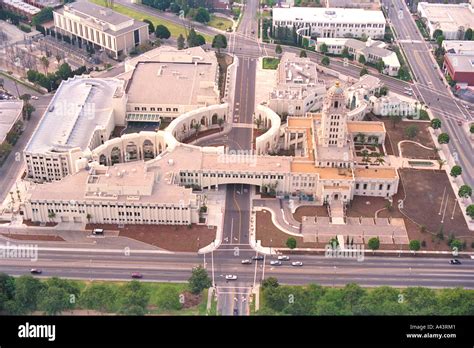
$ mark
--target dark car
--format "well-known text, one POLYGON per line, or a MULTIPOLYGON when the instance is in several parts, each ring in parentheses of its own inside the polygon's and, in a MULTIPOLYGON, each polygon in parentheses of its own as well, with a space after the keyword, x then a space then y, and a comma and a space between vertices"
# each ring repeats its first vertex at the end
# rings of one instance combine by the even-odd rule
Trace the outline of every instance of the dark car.
POLYGON ((253 260, 261 261, 264 260, 264 256, 263 255, 259 255, 257 256, 253 256, 252 259, 253 260))
POLYGON ((139 279, 143 278, 143 275, 142 274, 138 272, 135 272, 131 274, 131 277, 135 279, 139 279))
POLYGON ((461 263, 462 262, 457 259, 451 259, 450 262, 450 264, 460 265, 461 263))
POLYGON ((233 313, 234 315, 238 315, 239 313, 238 314, 238 309, 236 308, 234 308, 233 313))
POLYGON ((42 271, 43 270, 34 268, 30 270, 30 273, 33 274, 42 274, 42 271))

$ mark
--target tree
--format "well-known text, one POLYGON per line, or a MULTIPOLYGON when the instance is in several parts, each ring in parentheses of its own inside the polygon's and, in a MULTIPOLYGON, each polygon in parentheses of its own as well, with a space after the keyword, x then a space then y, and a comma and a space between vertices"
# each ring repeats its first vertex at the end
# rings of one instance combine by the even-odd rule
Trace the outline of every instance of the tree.
POLYGON ((48 213, 48 217, 50 220, 54 220, 56 216, 55 212, 53 211, 49 211, 48 213))
POLYGON ((392 113, 389 117, 391 121, 392 125, 392 126, 395 130, 397 124, 401 122, 402 120, 402 119, 401 115, 393 114, 392 113))
POLYGON ((148 304, 150 296, 146 288, 139 282, 133 279, 132 281, 122 286, 119 290, 120 313, 127 315, 142 315, 146 314, 146 308, 148 304))
POLYGON ((474 123, 470 125, 470 133, 473 134, 474 134, 474 123))
POLYGON ((379 73, 383 73, 383 72, 385 68, 385 64, 383 60, 381 59, 379 59, 376 63, 376 67, 379 72, 379 73))
POLYGON ((433 129, 437 129, 441 128, 441 120, 437 118, 435 118, 431 120, 431 126, 433 129))
POLYGON ((113 312, 116 306, 117 294, 109 284, 92 284, 82 291, 80 298, 80 303, 82 307, 89 309, 96 310, 102 312, 113 312))
POLYGON ((280 54, 282 54, 282 49, 281 45, 277 44, 275 48, 275 53, 279 55, 280 54))
POLYGON ((458 196, 461 198, 468 198, 472 196, 472 188, 468 185, 463 185, 459 188, 458 192, 458 196))
POLYGON ((349 307, 348 309, 352 312, 354 307, 358 305, 367 292, 358 285, 359 284, 353 283, 348 283, 342 290, 344 302, 349 307))
POLYGON ((66 63, 64 63, 58 67, 58 69, 56 72, 57 77, 61 79, 62 80, 66 80, 70 77, 72 76, 72 71, 70 65, 66 63))
POLYGON ((279 284, 277 278, 273 277, 268 277, 270 278, 266 278, 262 281, 261 285, 263 290, 270 288, 275 288, 279 287, 279 284))
POLYGON ((208 274, 206 269, 205 269, 200 265, 192 270, 192 274, 188 281, 190 290, 193 294, 198 294, 202 292, 203 290, 212 286, 212 282, 208 274))
POLYGON ((418 251, 421 247, 420 241, 416 240, 412 240, 409 242, 409 246, 410 250, 414 251, 418 251))
POLYGON ((470 204, 470 205, 466 207, 466 214, 472 218, 470 219, 474 219, 474 204, 470 204))
POLYGON ((436 39, 436 41, 439 47, 441 47, 443 42, 445 39, 445 38, 442 34, 440 37, 439 35, 436 39))
POLYGON ((59 65, 63 58, 63 57, 62 55, 58 53, 59 54, 56 54, 55 58, 56 60, 58 65, 59 65))
POLYGON ((305 50, 300 50, 300 54, 299 57, 302 58, 307 58, 307 54, 305 50))
POLYGON ((321 61, 321 64, 325 66, 329 66, 330 63, 330 59, 326 56, 324 56, 321 61))
POLYGON ((473 30, 470 28, 468 28, 465 32, 464 36, 464 40, 469 41, 469 40, 473 40, 474 36, 473 38, 473 30))
POLYGON ((457 239, 452 239, 449 244, 450 248, 453 250, 454 250, 458 251, 463 249, 463 242, 457 239))
POLYGON ((33 16, 32 21, 32 25, 37 25, 53 20, 53 8, 49 7, 44 7, 40 12, 33 16))
POLYGON ((451 170, 450 175, 454 177, 456 177, 462 174, 462 167, 458 166, 460 165, 456 165, 451 168, 451 170))
POLYGON ((223 49, 225 49, 227 46, 227 41, 226 36, 221 34, 218 34, 214 36, 212 43, 212 47, 218 49, 218 53, 220 54, 220 50, 223 49))
POLYGON ((37 309, 38 304, 40 295, 45 286, 37 279, 29 275, 25 275, 20 277, 16 279, 15 284, 15 294, 14 298, 15 306, 15 314, 27 314, 32 312, 37 309))
POLYGON ((328 51, 328 46, 324 43, 322 43, 319 47, 319 51, 324 54, 326 54, 328 51))
POLYGON ((199 46, 203 43, 201 43, 201 39, 198 37, 202 35, 198 35, 194 29, 192 27, 188 35, 187 40, 188 47, 194 47, 199 46))
POLYGON ((42 65, 45 70, 46 75, 48 72, 49 65, 49 61, 47 57, 45 56, 44 56, 40 58, 40 61, 42 65))
POLYGON ((436 39, 441 36, 443 35, 443 31, 439 29, 436 29, 433 33, 433 38, 436 39))
POLYGON ((438 159, 437 161, 438 163, 439 169, 440 171, 445 163, 446 165, 446 161, 441 159, 438 159))
POLYGON ((295 238, 290 237, 290 238, 287 239, 286 244, 288 248, 292 249, 296 248, 297 244, 297 242, 295 238))
POLYGON ((341 56, 344 58, 348 58, 350 57, 350 53, 349 52, 348 47, 344 47, 341 53, 341 56))
POLYGON ((203 35, 197 34, 196 37, 196 41, 198 46, 201 46, 206 44, 206 43, 205 39, 203 35))
MULTIPOLYGON (((159 24, 161 25, 157 25, 155 29, 155 36, 160 39, 166 39, 170 38, 171 34, 167 27, 163 25, 159 24)), ((181 36, 183 39, 183 47, 181 48, 179 48, 179 40, 178 43, 178 49, 180 49, 184 48, 184 38, 181 33, 178 39, 178 41, 181 36)))
POLYGON ((226 121, 222 118, 218 118, 217 120, 217 124, 219 125, 220 130, 222 130, 223 126, 225 122, 226 121))
POLYGON ((0 273, 0 311, 5 310, 5 309, 10 301, 13 301, 15 293, 15 281, 13 277, 8 275, 4 273, 0 273))
POLYGON ((55 315, 69 308, 70 303, 69 299, 69 295, 64 289, 55 286, 51 286, 46 289, 41 295, 41 299, 39 305, 40 308, 48 315, 55 315))
POLYGON ((358 59, 358 62, 362 64, 365 64, 366 63, 366 59, 364 55, 362 54, 361 54, 358 59))
POLYGON ((419 131, 418 127, 415 125, 411 125, 405 129, 405 133, 408 138, 411 139, 415 138, 417 135, 419 131))
POLYGON ((374 237, 374 238, 369 239, 368 243, 368 247, 372 250, 374 251, 378 249, 379 249, 380 245, 380 241, 378 237, 374 237))
POLYGON ((201 23, 208 23, 210 20, 210 16, 209 12, 206 8, 200 7, 199 7, 196 12, 194 16, 194 20, 201 23))
POLYGON ((200 122, 197 122, 193 124, 192 127, 195 131, 195 135, 197 139, 200 130, 202 126, 200 122))
POLYGON ((450 138, 448 134, 446 133, 441 133, 438 137, 438 142, 441 144, 448 144, 450 140, 450 138))
POLYGON ((403 293, 404 299, 407 305, 407 309, 410 314, 423 315, 431 315, 436 314, 439 310, 437 297, 435 291, 432 289, 421 287, 409 287, 405 289, 404 288, 403 293))
POLYGON ((185 39, 183 35, 181 33, 177 39, 177 46, 178 50, 180 50, 184 49, 185 43, 185 39))
POLYGON ((155 32, 155 27, 153 23, 152 21, 151 23, 151 21, 147 19, 143 19, 143 23, 144 22, 148 24, 148 28, 149 34, 151 34, 155 32))
POLYGON ((365 66, 364 68, 362 68, 360 72, 360 76, 364 76, 364 75, 368 74, 368 70, 365 66))

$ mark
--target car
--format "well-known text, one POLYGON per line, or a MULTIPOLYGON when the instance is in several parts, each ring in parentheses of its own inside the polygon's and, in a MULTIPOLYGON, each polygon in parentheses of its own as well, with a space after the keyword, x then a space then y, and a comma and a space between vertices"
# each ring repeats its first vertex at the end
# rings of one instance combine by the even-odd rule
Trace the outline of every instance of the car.
POLYGON ((404 87, 404 90, 409 91, 413 90, 412 89, 411 87, 404 87))
POLYGON ((409 91, 406 91, 403 93, 409 96, 412 96, 413 94, 413 93, 409 91))
POLYGON ((291 266, 299 267, 303 266, 303 263, 300 261, 296 261, 291 263, 293 265, 291 266))
POLYGON ((290 259, 290 257, 285 255, 280 255, 279 257, 278 255, 278 260, 285 261, 289 261, 290 259))
POLYGON ((39 100, 39 98, 38 97, 33 95, 31 98, 34 100, 39 100))
POLYGON ((236 280, 237 278, 237 276, 235 275, 227 275, 225 276, 226 280, 236 280))
POLYGON ((234 315, 238 315, 239 313, 237 308, 234 308, 233 313, 234 315))
POLYGON ((143 275, 141 273, 137 272, 133 272, 131 275, 131 277, 135 279, 139 279, 143 278, 143 275))
POLYGON ((450 262, 450 264, 460 265, 461 263, 462 262, 457 259, 451 259, 450 262))
POLYGON ((253 30, 252 29, 251 34, 255 34, 255 31, 253 30))
POLYGON ((261 261, 264 260, 264 256, 262 255, 256 255, 258 256, 253 256, 252 259, 253 260, 261 261))
POLYGON ((40 269, 34 268, 30 270, 30 273, 33 274, 42 274, 42 270, 40 269))
POLYGON ((462 126, 463 125, 462 121, 458 120, 457 122, 458 126, 462 126))
POLYGON ((249 259, 244 259, 246 260, 242 260, 241 263, 244 264, 250 264, 253 262, 249 259))
POLYGON ((270 260, 270 265, 278 266, 283 264, 282 263, 281 261, 273 260, 271 262, 270 260))

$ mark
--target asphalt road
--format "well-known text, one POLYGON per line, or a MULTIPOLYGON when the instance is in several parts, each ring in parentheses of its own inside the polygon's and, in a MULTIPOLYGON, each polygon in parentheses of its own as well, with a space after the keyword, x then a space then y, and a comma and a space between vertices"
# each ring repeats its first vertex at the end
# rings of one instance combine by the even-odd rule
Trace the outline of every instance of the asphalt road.
MULTIPOLYGON (((145 251, 132 250, 128 256, 120 248, 113 252, 109 250, 91 250, 79 251, 56 248, 56 250, 39 250, 38 260, 0 258, 0 271, 13 275, 29 274, 30 268, 40 268, 43 272, 41 277, 55 276, 68 278, 116 280, 130 280, 133 272, 143 273, 143 281, 176 282, 185 282, 191 274, 191 268, 203 263, 210 272, 214 262, 214 275, 218 288, 219 299, 218 306, 220 313, 232 315, 235 304, 233 298, 237 295, 249 294, 250 287, 254 282, 258 283, 263 277, 275 277, 283 284, 301 284, 316 283, 329 286, 342 286, 351 282, 356 282, 363 286, 379 286, 386 285, 400 287, 412 286, 441 287, 461 287, 474 289, 474 260, 462 258, 462 265, 450 265, 447 258, 405 257, 377 257, 367 256, 360 262, 354 259, 333 259, 322 256, 300 255, 292 255, 290 261, 284 261, 282 266, 270 266, 270 258, 265 259, 265 268, 262 261, 255 261, 249 265, 241 265, 241 260, 257 254, 249 248, 244 248, 236 255, 233 249, 216 251, 212 262, 212 254, 200 255, 193 253, 160 253, 155 250, 145 251), (226 271, 239 276, 236 281, 225 281, 226 271), (298 260, 303 262, 304 267, 292 267, 289 262, 298 260)), ((245 314, 248 309, 240 308, 239 315, 245 314)))
MULTIPOLYGON (((38 96, 39 100, 30 100, 30 103, 37 109, 33 112, 29 121, 24 121, 24 130, 19 139, 12 149, 10 154, 4 163, 0 168, 0 201, 2 203, 20 174, 21 171, 25 166, 22 153, 31 137, 52 97, 52 95, 42 95, 26 88, 20 92, 20 95, 26 93, 38 96)), ((14 95, 17 95, 11 89, 11 80, 5 78, 5 88, 14 95)))
POLYGON ((416 79, 414 91, 424 103, 430 107, 434 116, 440 118, 442 122, 442 129, 450 135, 449 149, 452 155, 458 158, 458 162, 463 169, 462 177, 467 185, 474 186, 474 156, 472 156, 472 149, 468 135, 458 124, 459 121, 464 122, 472 120, 472 115, 464 107, 460 101, 452 97, 440 70, 435 63, 430 47, 419 32, 403 0, 383 0, 383 5, 387 6, 390 20, 395 29, 397 40, 405 53, 416 79))

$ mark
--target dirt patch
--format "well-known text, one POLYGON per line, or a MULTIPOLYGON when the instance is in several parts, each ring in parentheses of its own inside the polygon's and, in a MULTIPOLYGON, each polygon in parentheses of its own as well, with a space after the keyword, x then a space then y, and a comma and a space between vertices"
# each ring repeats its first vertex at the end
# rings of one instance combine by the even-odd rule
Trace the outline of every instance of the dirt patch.
MULTIPOLYGON (((347 207, 346 214, 349 217, 375 217, 375 212, 381 209, 385 209, 389 202, 385 199, 381 197, 375 197, 355 196, 354 198, 347 207)), ((390 214, 391 217, 402 217, 401 213, 397 214, 390 214)))
POLYGON ((120 229, 117 224, 87 224, 86 229, 102 228, 106 230, 119 230, 119 237, 127 237, 171 251, 196 252, 201 248, 206 246, 215 240, 216 232, 216 227, 210 228, 203 225, 190 225, 192 227, 180 225, 125 225, 120 229))
POLYGON ((402 143, 401 145, 402 153, 403 157, 413 159, 426 159, 435 160, 439 159, 439 155, 438 155, 437 151, 423 148, 417 144, 411 143, 402 143))
POLYGON ((40 222, 34 222, 30 220, 23 220, 23 223, 28 226, 35 227, 53 227, 58 225, 58 223, 54 222, 47 222, 42 225, 41 224, 40 222))
POLYGON ((328 211, 326 207, 327 206, 301 206, 296 209, 296 210, 293 216, 298 222, 302 222, 302 217, 305 216, 309 216, 328 217, 328 211))
MULTIPOLYGON (((391 143, 391 149, 394 155, 399 156, 398 147, 398 143, 403 140, 410 140, 431 148, 435 147, 429 132, 430 123, 426 122, 404 121, 400 122, 394 126, 392 120, 382 119, 385 125, 386 130, 389 143, 391 143), (409 138, 406 134, 406 129, 411 126, 416 126, 419 130, 417 135, 413 138, 409 138)), ((436 154, 435 150, 432 152, 436 154)), ((387 150, 388 154, 389 152, 388 148, 387 150)))
POLYGON ((288 238, 292 237, 296 239, 297 243, 297 248, 323 248, 325 244, 310 242, 312 243, 303 242, 303 237, 297 237, 288 234, 282 231, 276 227, 273 223, 271 219, 271 212, 265 211, 258 211, 256 215, 256 239, 261 241, 261 245, 265 247, 282 247, 287 248, 286 243, 288 238))
POLYGON ((444 235, 444 240, 440 241, 437 237, 432 240, 430 233, 421 233, 419 228, 409 234, 410 239, 419 239, 423 237, 427 238, 426 243, 436 249, 440 248, 444 250, 448 249, 446 241, 452 233, 456 238, 467 242, 467 250, 472 250, 471 245, 474 235, 468 228, 456 198, 457 198, 451 187, 448 176, 445 171, 433 170, 425 170, 403 169, 399 171, 407 197, 404 203, 404 207, 403 212, 417 223, 426 226, 427 231, 436 234, 442 231, 444 235))
POLYGON ((45 241, 65 241, 62 237, 49 235, 39 235, 19 234, 12 234, 2 233, 2 235, 11 239, 20 240, 24 240, 45 241))

